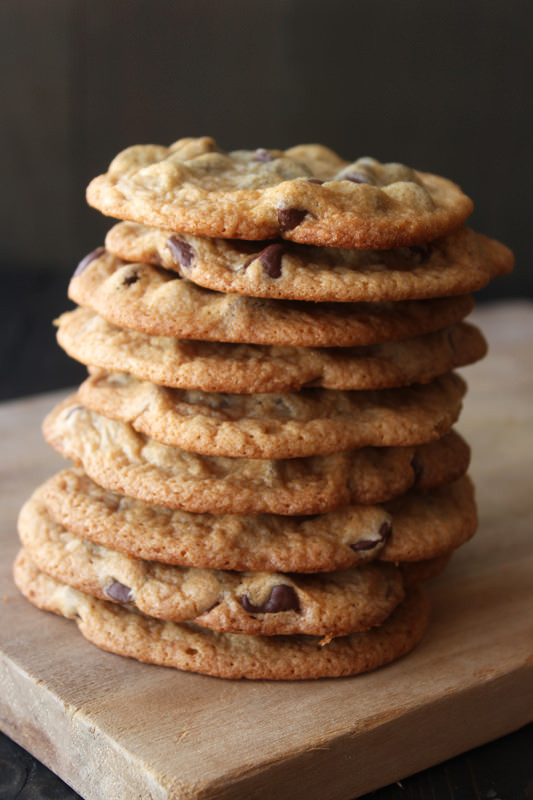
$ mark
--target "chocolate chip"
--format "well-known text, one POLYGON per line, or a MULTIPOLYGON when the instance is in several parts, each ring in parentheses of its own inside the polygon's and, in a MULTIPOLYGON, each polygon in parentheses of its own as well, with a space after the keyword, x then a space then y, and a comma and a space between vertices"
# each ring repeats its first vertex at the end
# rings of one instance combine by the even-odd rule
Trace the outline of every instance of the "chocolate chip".
POLYGON ((386 541, 391 533, 392 527, 389 522, 386 521, 381 524, 378 534, 378 538, 374 539, 362 539, 350 545, 350 548, 356 552, 370 550, 386 541))
POLYGON ((262 148, 258 148, 255 153, 253 160, 259 162, 269 162, 273 160, 272 156, 266 149, 262 148))
POLYGON ((350 544, 350 548, 356 552, 372 549, 380 543, 380 539, 364 539, 354 543, 350 544))
POLYGON ((410 465, 414 473, 415 480, 414 485, 418 484, 420 482, 423 472, 423 464, 416 452, 411 461, 410 465))
POLYGON ((129 286, 137 282, 140 278, 139 274, 137 269, 133 269, 123 280, 122 283, 124 286, 129 286))
POLYGON ((189 267, 194 259, 195 254, 191 245, 176 236, 172 236, 167 239, 166 244, 176 264, 186 267, 189 267))
POLYGON ((382 541, 386 541, 389 537, 392 530, 392 526, 388 521, 384 521, 380 527, 379 532, 380 537, 382 541))
POLYGON ((321 185, 325 182, 324 181, 320 179, 316 178, 310 178, 306 181, 309 183, 311 183, 321 185))
POLYGON ((261 261, 264 270, 267 275, 272 278, 278 278, 281 274, 281 260, 285 252, 284 244, 277 244, 271 244, 258 253, 254 255, 244 263, 243 269, 246 269, 254 260, 258 259, 261 261))
POLYGON ((130 603, 133 599, 133 594, 131 588, 123 584, 116 580, 113 580, 111 584, 104 589, 105 594, 111 599, 119 603, 130 603))
POLYGON ((278 209, 278 219, 280 230, 283 232, 290 231, 299 225, 307 214, 306 210, 291 208, 286 209, 278 209))
POLYGON ((372 182, 363 175, 359 173, 351 173, 343 176, 343 180, 347 180, 359 184, 369 184, 372 182))
POLYGON ((79 276, 89 265, 93 261, 105 254, 106 251, 104 247, 99 247, 84 257, 79 263, 73 275, 73 277, 79 276))
POLYGON ((290 610, 299 611, 300 609, 298 598, 296 592, 291 586, 285 585, 275 585, 272 589, 266 602, 260 606, 256 606, 251 603, 247 595, 243 595, 240 600, 243 607, 248 613, 275 613, 290 610))

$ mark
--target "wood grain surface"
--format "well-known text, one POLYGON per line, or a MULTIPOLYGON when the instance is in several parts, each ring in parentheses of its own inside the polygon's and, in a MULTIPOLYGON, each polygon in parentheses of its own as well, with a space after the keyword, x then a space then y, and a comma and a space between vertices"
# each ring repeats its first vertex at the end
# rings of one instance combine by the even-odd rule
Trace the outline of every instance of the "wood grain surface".
POLYGON ((310 800, 346 800, 396 780, 520 727, 533 718, 533 590, 531 578, 533 562, 533 494, 531 490, 533 413, 530 351, 533 344, 533 313, 525 305, 480 312, 477 320, 488 333, 493 350, 486 361, 464 371, 471 388, 459 427, 475 449, 472 470, 477 486, 482 519, 478 536, 455 556, 447 572, 433 583, 434 617, 429 633, 414 654, 373 674, 347 679, 297 683, 239 682, 214 679, 143 665, 100 651, 82 639, 73 624, 32 608, 17 594, 9 572, 16 549, 15 520, 19 506, 35 485, 63 463, 42 441, 38 423, 56 399, 55 395, 8 403, 0 411, 0 475, 2 498, 0 601, 3 615, 0 631, 0 727, 49 766, 88 800, 207 798, 288 798, 304 796, 310 800))

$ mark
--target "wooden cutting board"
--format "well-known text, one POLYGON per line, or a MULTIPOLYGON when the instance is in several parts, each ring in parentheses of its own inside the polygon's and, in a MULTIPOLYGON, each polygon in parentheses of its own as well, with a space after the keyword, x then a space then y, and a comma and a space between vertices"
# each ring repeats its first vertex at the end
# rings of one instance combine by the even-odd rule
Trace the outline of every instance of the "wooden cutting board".
POLYGON ((471 388, 459 428, 474 446, 472 472, 478 487, 481 521, 478 536, 456 554, 447 572, 433 582, 434 617, 427 636, 412 655, 375 673, 354 678, 295 683, 225 681, 141 664, 100 651, 82 639, 73 623, 35 609, 19 596, 9 572, 17 549, 15 518, 21 503, 38 483, 65 464, 42 441, 38 425, 59 395, 7 403, 0 411, 1 538, 3 551, 0 596, 0 727, 89 800, 167 800, 199 798, 346 800, 401 778, 520 727, 533 718, 533 431, 532 378, 533 310, 524 304, 476 314, 493 344, 489 359, 465 371, 471 388))

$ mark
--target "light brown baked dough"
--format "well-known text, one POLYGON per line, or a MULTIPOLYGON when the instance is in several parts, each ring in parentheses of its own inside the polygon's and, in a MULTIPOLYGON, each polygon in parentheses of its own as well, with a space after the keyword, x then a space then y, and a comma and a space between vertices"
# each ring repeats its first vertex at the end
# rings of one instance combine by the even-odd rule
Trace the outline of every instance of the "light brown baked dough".
POLYGON ((156 145, 134 146, 123 151, 112 162, 107 173, 93 180, 87 190, 88 203, 109 216, 211 237, 250 239, 268 239, 280 236, 301 243, 345 247, 386 249, 431 240, 461 225, 473 210, 473 204, 455 184, 445 178, 412 170, 400 164, 382 164, 369 157, 350 163, 322 145, 300 145, 285 151, 267 150, 223 152, 210 137, 180 139, 168 148, 156 145))
POLYGON ((78 537, 51 519, 38 490, 24 506, 19 517, 19 536, 26 552, 39 569, 60 581, 97 598, 131 605, 149 616, 176 622, 191 622, 218 631, 264 635, 307 634, 321 636, 341 636, 381 624, 404 597, 402 573, 396 567, 382 563, 373 563, 353 569, 307 575, 260 572, 238 572, 175 566, 135 558, 78 537))
POLYGON ((447 556, 475 533, 477 522, 473 488, 466 477, 446 486, 424 491, 413 491, 397 501, 379 506, 346 506, 325 514, 306 516, 196 514, 152 505, 108 491, 100 487, 79 469, 67 469, 50 479, 43 485, 42 494, 48 513, 63 526, 78 536, 138 558, 177 565, 241 571, 320 572, 353 568, 380 556, 401 566, 417 565, 447 556))
POLYGON ((419 643, 429 623, 430 599, 420 586, 410 589, 406 599, 380 627, 327 641, 318 637, 302 636, 282 636, 264 637, 219 633, 188 623, 176 623, 157 620, 117 604, 95 599, 61 583, 39 571, 22 550, 17 559, 14 572, 16 584, 24 596, 37 607, 75 620, 82 635, 100 648, 142 661, 225 678, 291 680, 352 675, 378 668, 408 653, 419 643))
POLYGON ((466 323, 411 339, 355 348, 319 348, 285 347, 206 342, 151 336, 110 325, 88 309, 79 309, 63 314, 58 321, 58 342, 69 355, 82 363, 112 371, 125 372, 160 385, 184 389, 234 393, 286 393, 311 385, 338 390, 362 390, 388 388, 429 381, 441 374, 482 357, 486 351, 486 342, 478 330, 466 323))
POLYGON ((377 302, 450 296, 470 293, 485 287, 493 278, 511 272, 514 262, 513 253, 504 245, 466 228, 458 228, 445 237, 410 248, 379 251, 368 251, 300 245, 285 241, 251 242, 206 238, 122 221, 112 228, 106 236, 106 249, 125 261, 151 263, 179 272, 185 278, 209 289, 248 296, 321 302, 377 302))
POLYGON ((279 459, 320 455, 369 446, 405 446, 425 443, 442 437, 458 419, 466 387, 465 381, 454 373, 444 375, 428 384, 418 384, 412 387, 368 392, 338 392, 322 389, 307 389, 297 393, 245 395, 210 393, 165 388, 122 373, 96 372, 79 387, 78 396, 82 405, 106 417, 128 423, 137 431, 157 441, 200 454, 234 457, 279 459))
POLYGON ((392 531, 379 555, 380 560, 396 563, 417 562, 436 559, 447 556, 470 539, 476 532, 478 525, 477 511, 473 484, 467 475, 445 486, 436 487, 430 490, 411 492, 383 505, 392 518, 392 531))
MULTIPOLYGON (((418 301, 363 303, 311 303, 253 298, 210 291, 178 277, 177 273, 140 263, 130 264, 104 252, 76 271, 69 285, 69 297, 75 302, 96 312, 111 324, 157 336, 250 344, 304 347, 336 347, 363 346, 406 338, 428 331, 426 319, 435 309, 436 302, 418 301)), ((446 326, 435 316, 428 324, 432 331, 446 326)))
POLYGON ((352 503, 372 504, 387 501, 402 494, 415 485, 426 488, 447 483, 461 476, 468 469, 469 447, 454 431, 435 442, 414 447, 366 448, 329 455, 297 459, 263 460, 205 456, 189 453, 174 446, 164 445, 136 432, 127 424, 105 418, 83 407, 75 396, 57 406, 44 420, 43 431, 47 442, 65 457, 82 466, 89 476, 103 487, 147 502, 199 513, 245 513, 307 514, 322 513, 352 503))

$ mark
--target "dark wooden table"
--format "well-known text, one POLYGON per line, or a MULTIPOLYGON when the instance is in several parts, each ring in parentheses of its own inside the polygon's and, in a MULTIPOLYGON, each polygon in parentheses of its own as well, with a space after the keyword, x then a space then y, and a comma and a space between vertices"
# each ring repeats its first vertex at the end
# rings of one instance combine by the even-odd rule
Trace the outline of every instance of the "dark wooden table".
MULTIPOLYGON (((71 306, 65 296, 68 278, 45 272, 16 272, 5 270, 0 273, 0 363, 2 370, 0 401, 74 385, 80 382, 86 373, 84 368, 67 358, 56 345, 51 318, 71 306)), ((366 796, 375 800, 533 800, 533 724, 514 733, 366 796)), ((0 800, 74 800, 79 796, 32 756, 0 732, 0 800)))

